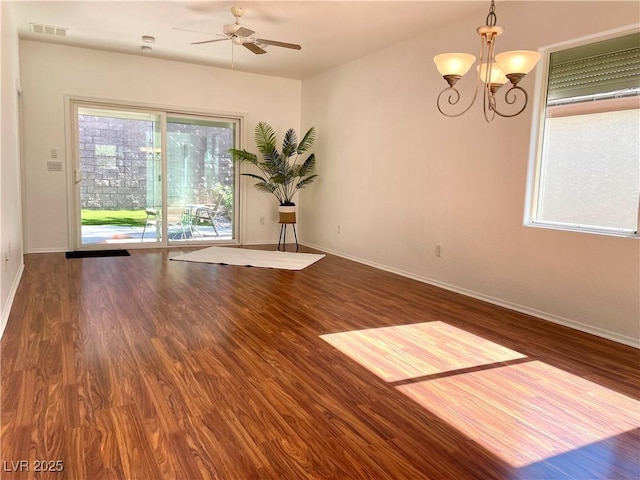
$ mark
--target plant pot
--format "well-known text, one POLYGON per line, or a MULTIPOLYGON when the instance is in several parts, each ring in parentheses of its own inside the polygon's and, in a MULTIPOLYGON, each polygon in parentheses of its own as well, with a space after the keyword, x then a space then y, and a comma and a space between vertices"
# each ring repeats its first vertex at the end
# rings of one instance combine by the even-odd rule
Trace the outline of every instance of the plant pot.
POLYGON ((279 223, 284 224, 296 224, 296 209, 295 205, 291 206, 287 206, 279 205, 279 223))

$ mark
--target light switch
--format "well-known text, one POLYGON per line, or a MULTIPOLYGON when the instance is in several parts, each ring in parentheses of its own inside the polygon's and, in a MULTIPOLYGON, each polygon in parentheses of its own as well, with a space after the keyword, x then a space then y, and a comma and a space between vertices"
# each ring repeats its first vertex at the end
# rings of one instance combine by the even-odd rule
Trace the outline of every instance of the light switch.
POLYGON ((57 149, 51 149, 50 152, 50 156, 52 159, 56 159, 58 158, 58 154, 57 149))

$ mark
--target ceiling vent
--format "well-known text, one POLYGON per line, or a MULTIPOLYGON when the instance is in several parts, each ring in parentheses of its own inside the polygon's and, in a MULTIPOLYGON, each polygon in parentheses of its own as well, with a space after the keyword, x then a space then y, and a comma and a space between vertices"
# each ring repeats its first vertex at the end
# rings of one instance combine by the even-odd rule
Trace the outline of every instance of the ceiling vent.
POLYGON ((58 27, 47 25, 40 24, 30 23, 30 30, 35 33, 51 35, 62 36, 67 36, 67 28, 58 27))

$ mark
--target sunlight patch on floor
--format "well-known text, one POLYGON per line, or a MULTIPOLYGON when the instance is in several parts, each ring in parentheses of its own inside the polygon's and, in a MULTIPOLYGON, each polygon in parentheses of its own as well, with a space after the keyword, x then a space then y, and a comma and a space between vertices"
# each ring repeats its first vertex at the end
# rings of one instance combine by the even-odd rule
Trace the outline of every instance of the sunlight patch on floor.
POLYGON ((526 358, 525 355, 440 321, 360 330, 322 335, 321 338, 387 382, 394 382, 506 361, 526 358))
POLYGON ((538 361, 496 368, 398 386, 396 388, 514 467, 520 467, 603 440, 640 427, 640 402, 572 374, 538 361))
POLYGON ((640 402, 590 381, 539 361, 527 359, 525 355, 440 321, 360 330, 321 335, 322 339, 385 381, 394 384, 395 388, 512 466, 519 468, 640 428, 640 402))

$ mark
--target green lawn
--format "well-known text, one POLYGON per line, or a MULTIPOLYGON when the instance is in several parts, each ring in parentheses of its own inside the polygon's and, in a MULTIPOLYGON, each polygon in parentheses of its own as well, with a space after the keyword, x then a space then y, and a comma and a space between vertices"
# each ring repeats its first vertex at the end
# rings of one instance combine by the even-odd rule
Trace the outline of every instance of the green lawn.
POLYGON ((146 215, 145 210, 98 210, 82 209, 82 225, 104 225, 127 226, 144 226, 146 221, 146 215))

